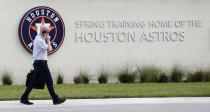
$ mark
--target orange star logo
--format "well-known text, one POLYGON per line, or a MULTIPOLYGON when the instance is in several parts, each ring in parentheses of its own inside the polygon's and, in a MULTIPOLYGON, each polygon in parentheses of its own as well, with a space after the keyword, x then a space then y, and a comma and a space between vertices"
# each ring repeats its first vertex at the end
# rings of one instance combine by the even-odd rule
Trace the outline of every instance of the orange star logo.
MULTIPOLYGON (((32 26, 29 28, 31 28, 35 31, 37 32, 37 26, 32 26)), ((42 17, 41 22, 42 25, 45 25, 45 22, 44 17, 42 17)), ((54 29, 56 27, 54 26, 49 26, 49 29, 50 31, 54 29)))

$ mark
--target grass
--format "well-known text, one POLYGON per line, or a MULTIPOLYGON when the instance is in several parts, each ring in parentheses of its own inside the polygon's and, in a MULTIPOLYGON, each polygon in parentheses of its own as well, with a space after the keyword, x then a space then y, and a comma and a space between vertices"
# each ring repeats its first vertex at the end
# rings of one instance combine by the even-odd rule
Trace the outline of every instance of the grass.
MULTIPOLYGON (((195 82, 193 83, 141 83, 119 84, 64 84, 54 85, 55 89, 55 90, 60 97, 65 98, 75 99, 82 98, 121 98, 142 97, 210 97, 210 82, 195 82)), ((25 89, 25 86, 21 85, 18 85, 14 86, 0 86, 0 100, 19 100, 21 96, 25 89)), ((49 99, 51 98, 46 87, 45 88, 44 90, 39 90, 33 89, 29 97, 31 99, 49 99)))

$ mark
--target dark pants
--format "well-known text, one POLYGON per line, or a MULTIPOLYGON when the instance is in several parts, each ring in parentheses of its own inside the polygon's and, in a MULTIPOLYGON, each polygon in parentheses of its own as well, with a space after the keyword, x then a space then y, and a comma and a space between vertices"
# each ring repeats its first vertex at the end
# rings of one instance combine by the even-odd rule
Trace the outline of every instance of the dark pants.
POLYGON ((29 93, 30 93, 34 86, 37 80, 38 76, 37 77, 37 72, 41 72, 40 74, 43 80, 46 84, 49 92, 53 100, 53 101, 57 101, 58 100, 58 96, 55 92, 53 86, 53 82, 50 71, 48 67, 47 61, 41 60, 35 60, 33 64, 34 68, 34 73, 32 79, 29 83, 24 93, 21 98, 21 100, 28 100, 29 93))

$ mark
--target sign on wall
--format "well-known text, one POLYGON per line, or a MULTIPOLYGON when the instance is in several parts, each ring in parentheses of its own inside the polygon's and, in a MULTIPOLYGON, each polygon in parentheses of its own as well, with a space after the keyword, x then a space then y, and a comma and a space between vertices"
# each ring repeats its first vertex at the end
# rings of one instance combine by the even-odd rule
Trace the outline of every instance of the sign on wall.
POLYGON ((33 42, 36 36, 39 35, 40 30, 40 26, 43 25, 47 27, 49 27, 50 31, 49 34, 52 47, 53 50, 47 53, 50 54, 51 54, 57 51, 61 45, 64 39, 65 34, 65 30, 64 23, 61 17, 56 11, 51 8, 43 6, 39 6, 31 9, 27 12, 24 15, 21 20, 19 24, 19 37, 22 44, 25 48, 28 51, 32 53, 33 49, 33 42))

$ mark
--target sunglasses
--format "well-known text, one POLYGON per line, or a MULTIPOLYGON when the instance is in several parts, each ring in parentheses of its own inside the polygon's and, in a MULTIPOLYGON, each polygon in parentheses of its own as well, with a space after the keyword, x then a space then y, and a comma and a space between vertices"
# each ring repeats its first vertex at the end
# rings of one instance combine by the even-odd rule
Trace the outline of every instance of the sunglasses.
POLYGON ((49 32, 45 31, 41 32, 44 34, 49 34, 49 32))

